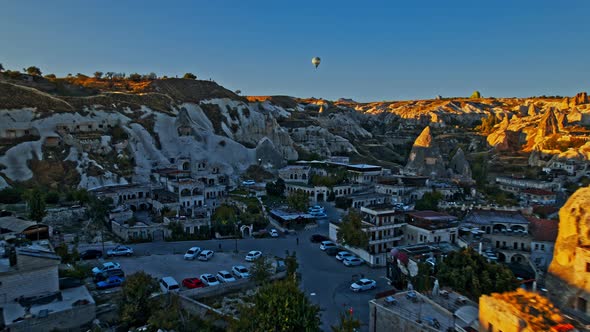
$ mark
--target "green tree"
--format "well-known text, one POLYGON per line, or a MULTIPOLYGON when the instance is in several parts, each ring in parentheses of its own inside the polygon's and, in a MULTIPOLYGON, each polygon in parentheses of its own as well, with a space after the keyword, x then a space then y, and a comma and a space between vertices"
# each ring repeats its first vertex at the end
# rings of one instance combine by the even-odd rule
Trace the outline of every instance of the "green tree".
POLYGON ((477 91, 474 91, 470 97, 470 98, 475 99, 477 99, 482 98, 482 97, 479 91, 475 90, 477 91))
POLYGON ((55 80, 57 78, 55 74, 46 74, 48 75, 43 76, 47 79, 51 80, 55 80))
POLYGON ((298 279, 296 277, 297 270, 299 265, 297 261, 296 254, 295 250, 290 254, 288 250, 286 252, 285 261, 287 276, 292 277, 294 280, 298 279))
POLYGON ((367 233, 362 229, 362 217, 359 213, 354 210, 350 210, 342 219, 342 222, 340 223, 337 235, 338 241, 351 246, 359 248, 367 248, 369 241, 369 237, 367 233))
POLYGON ((286 187, 284 180, 282 178, 278 178, 275 182, 268 182, 266 185, 266 191, 268 195, 282 197, 284 194, 286 187))
POLYGON ((122 288, 120 301, 119 305, 121 322, 129 327, 136 327, 144 325, 157 307, 157 301, 151 294, 157 292, 159 288, 158 284, 152 276, 142 271, 135 273, 127 276, 122 288))
POLYGON ((1 62, 0 65, 0 72, 4 71, 5 69, 3 65, 2 64, 1 62))
POLYGON ((243 306, 241 309, 240 318, 232 324, 230 331, 243 331, 247 332, 262 331, 291 332, 307 331, 311 332, 320 331, 320 308, 310 302, 303 292, 299 288, 296 282, 290 279, 279 281, 263 286, 253 299, 253 306, 243 306))
POLYGON ((46 214, 46 207, 44 195, 42 191, 38 188, 34 188, 27 193, 27 200, 29 211, 29 218, 34 221, 38 223, 42 221, 46 214))
POLYGON ((251 278, 258 284, 265 284, 269 282, 272 276, 273 272, 273 267, 271 259, 263 256, 258 258, 252 266, 250 272, 251 278))
POLYGON ((130 80, 135 81, 137 82, 141 80, 141 78, 142 78, 140 74, 136 73, 133 73, 128 76, 128 77, 130 80))
POLYGON ((28 74, 34 76, 41 76, 42 74, 41 70, 37 67, 35 66, 31 66, 23 70, 28 74))
POLYGON ((468 248, 463 250, 449 253, 438 265, 438 270, 435 276, 439 279, 441 286, 448 286, 460 293, 464 294, 472 299, 476 300, 483 294, 489 294, 493 292, 500 293, 513 290, 518 287, 518 283, 512 272, 506 266, 495 263, 491 263, 472 249, 468 248))
POLYGON ((307 211, 307 210, 309 206, 309 198, 307 194, 303 191, 299 190, 296 191, 291 193, 287 196, 287 202, 290 208, 296 211, 303 212, 307 211))
POLYGON ((185 73, 183 77, 185 79, 189 79, 196 80, 197 78, 197 76, 191 73, 185 73))
POLYGON ((0 190, 0 203, 7 204, 12 204, 20 202, 22 199, 22 191, 18 189, 9 187, 0 190))
POLYGON ((45 202, 48 204, 55 204, 59 203, 60 197, 59 193, 55 191, 49 191, 45 196, 45 202))
POLYGON ((352 312, 341 312, 339 315, 339 324, 330 327, 333 332, 354 332, 359 330, 361 326, 361 321, 353 316, 352 312))
POLYGON ((432 191, 434 192, 426 192, 421 199, 417 200, 415 204, 415 209, 418 210, 437 210, 438 208, 438 204, 439 202, 442 198, 443 197, 441 193, 436 191, 432 191))
POLYGON ((94 78, 99 79, 101 79, 103 75, 103 72, 99 71, 95 71, 97 72, 94 72, 94 78))

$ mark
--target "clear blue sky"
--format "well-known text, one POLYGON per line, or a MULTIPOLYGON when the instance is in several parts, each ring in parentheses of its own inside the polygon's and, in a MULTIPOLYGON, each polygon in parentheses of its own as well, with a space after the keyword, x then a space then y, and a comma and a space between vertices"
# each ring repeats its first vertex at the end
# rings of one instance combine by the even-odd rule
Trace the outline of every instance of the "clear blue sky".
POLYGON ((60 74, 101 71, 133 72, 175 75, 192 72, 204 79, 212 78, 229 89, 239 89, 249 95, 287 94, 300 97, 351 98, 361 101, 395 100, 444 96, 466 96, 477 88, 485 96, 571 95, 588 89, 590 50, 590 0, 559 1, 530 0, 446 1, 278 1, 210 0, 194 1, 4 1, 0 9, 0 62, 7 68, 18 69, 31 65, 38 65, 44 73, 60 74), (313 56, 320 56, 323 62, 316 71, 310 63, 313 56))

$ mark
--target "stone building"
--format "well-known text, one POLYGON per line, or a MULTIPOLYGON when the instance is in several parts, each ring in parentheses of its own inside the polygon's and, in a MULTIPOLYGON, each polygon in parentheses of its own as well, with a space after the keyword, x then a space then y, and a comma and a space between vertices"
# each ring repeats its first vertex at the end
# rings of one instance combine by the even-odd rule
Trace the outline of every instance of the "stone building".
POLYGON ((94 300, 84 285, 60 290, 58 274, 59 256, 45 248, 32 246, 25 248, 16 248, 16 262, 12 261, 8 258, 0 258, 0 305, 4 326, 9 331, 28 331, 37 332, 54 330, 77 330, 83 325, 90 323, 95 317, 96 306, 94 300))
POLYGON ((310 177, 311 167, 302 165, 289 165, 279 170, 279 177, 287 182, 298 183, 308 183, 310 177))
POLYGON ((458 230, 458 223, 457 218, 448 214, 432 211, 415 211, 407 213, 408 222, 404 230, 404 235, 405 243, 409 245, 414 244, 434 243, 447 242, 454 244, 456 243, 458 230))

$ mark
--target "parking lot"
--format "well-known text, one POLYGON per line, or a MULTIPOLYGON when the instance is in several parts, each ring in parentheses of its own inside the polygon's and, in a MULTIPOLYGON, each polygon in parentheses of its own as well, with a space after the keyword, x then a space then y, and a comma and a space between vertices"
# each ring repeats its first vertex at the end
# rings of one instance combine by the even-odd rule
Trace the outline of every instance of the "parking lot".
MULTIPOLYGON (((249 250, 261 250, 266 257, 285 257, 285 251, 296 252, 301 278, 301 287, 312 302, 320 306, 322 326, 323 330, 330 331, 330 326, 338 323, 340 313, 352 309, 355 317, 359 318, 363 324, 361 331, 368 331, 369 313, 368 301, 374 298, 377 293, 391 289, 385 280, 385 268, 371 268, 365 265, 350 267, 346 267, 334 257, 329 256, 319 249, 319 243, 311 243, 309 239, 313 233, 327 234, 327 221, 322 221, 317 229, 305 231, 292 235, 286 235, 276 238, 229 240, 217 240, 174 242, 156 242, 131 245, 135 252, 135 256, 109 259, 120 263, 122 268, 127 274, 142 270, 156 277, 171 276, 180 282, 187 277, 195 277, 204 273, 216 274, 221 269, 230 270, 233 265, 240 264, 249 267, 251 263, 246 263, 244 257, 249 250), (185 261, 182 256, 191 246, 198 246, 202 249, 210 249, 216 251, 213 259, 207 262, 195 261, 185 261), (362 276, 373 279, 377 282, 377 289, 356 294, 349 289, 352 282, 362 276), (237 244, 238 254, 233 253, 237 244)), ((83 250, 91 246, 100 250, 100 246, 93 245, 79 248, 83 250)))
POLYGON ((246 262, 242 254, 237 255, 232 253, 227 253, 216 253, 209 261, 189 260, 185 260, 182 254, 171 254, 129 257, 113 258, 108 260, 120 263, 123 271, 128 275, 136 272, 143 271, 159 279, 163 277, 170 276, 180 283, 184 278, 197 277, 202 274, 209 273, 215 275, 222 270, 231 271, 232 266, 237 265, 245 265, 248 269, 252 263, 246 262))

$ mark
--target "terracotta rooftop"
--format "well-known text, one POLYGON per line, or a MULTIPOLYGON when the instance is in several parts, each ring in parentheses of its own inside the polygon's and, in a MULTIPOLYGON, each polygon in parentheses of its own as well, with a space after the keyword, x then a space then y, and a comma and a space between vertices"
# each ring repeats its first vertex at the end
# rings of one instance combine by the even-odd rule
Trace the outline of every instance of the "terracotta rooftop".
POLYGON ((522 193, 540 196, 546 196, 555 195, 555 193, 551 191, 540 189, 530 188, 528 189, 522 190, 522 193))
POLYGON ((530 224, 530 232, 534 240, 536 241, 555 242, 557 237, 558 229, 559 222, 555 220, 543 219, 536 218, 532 217, 528 217, 530 224))

